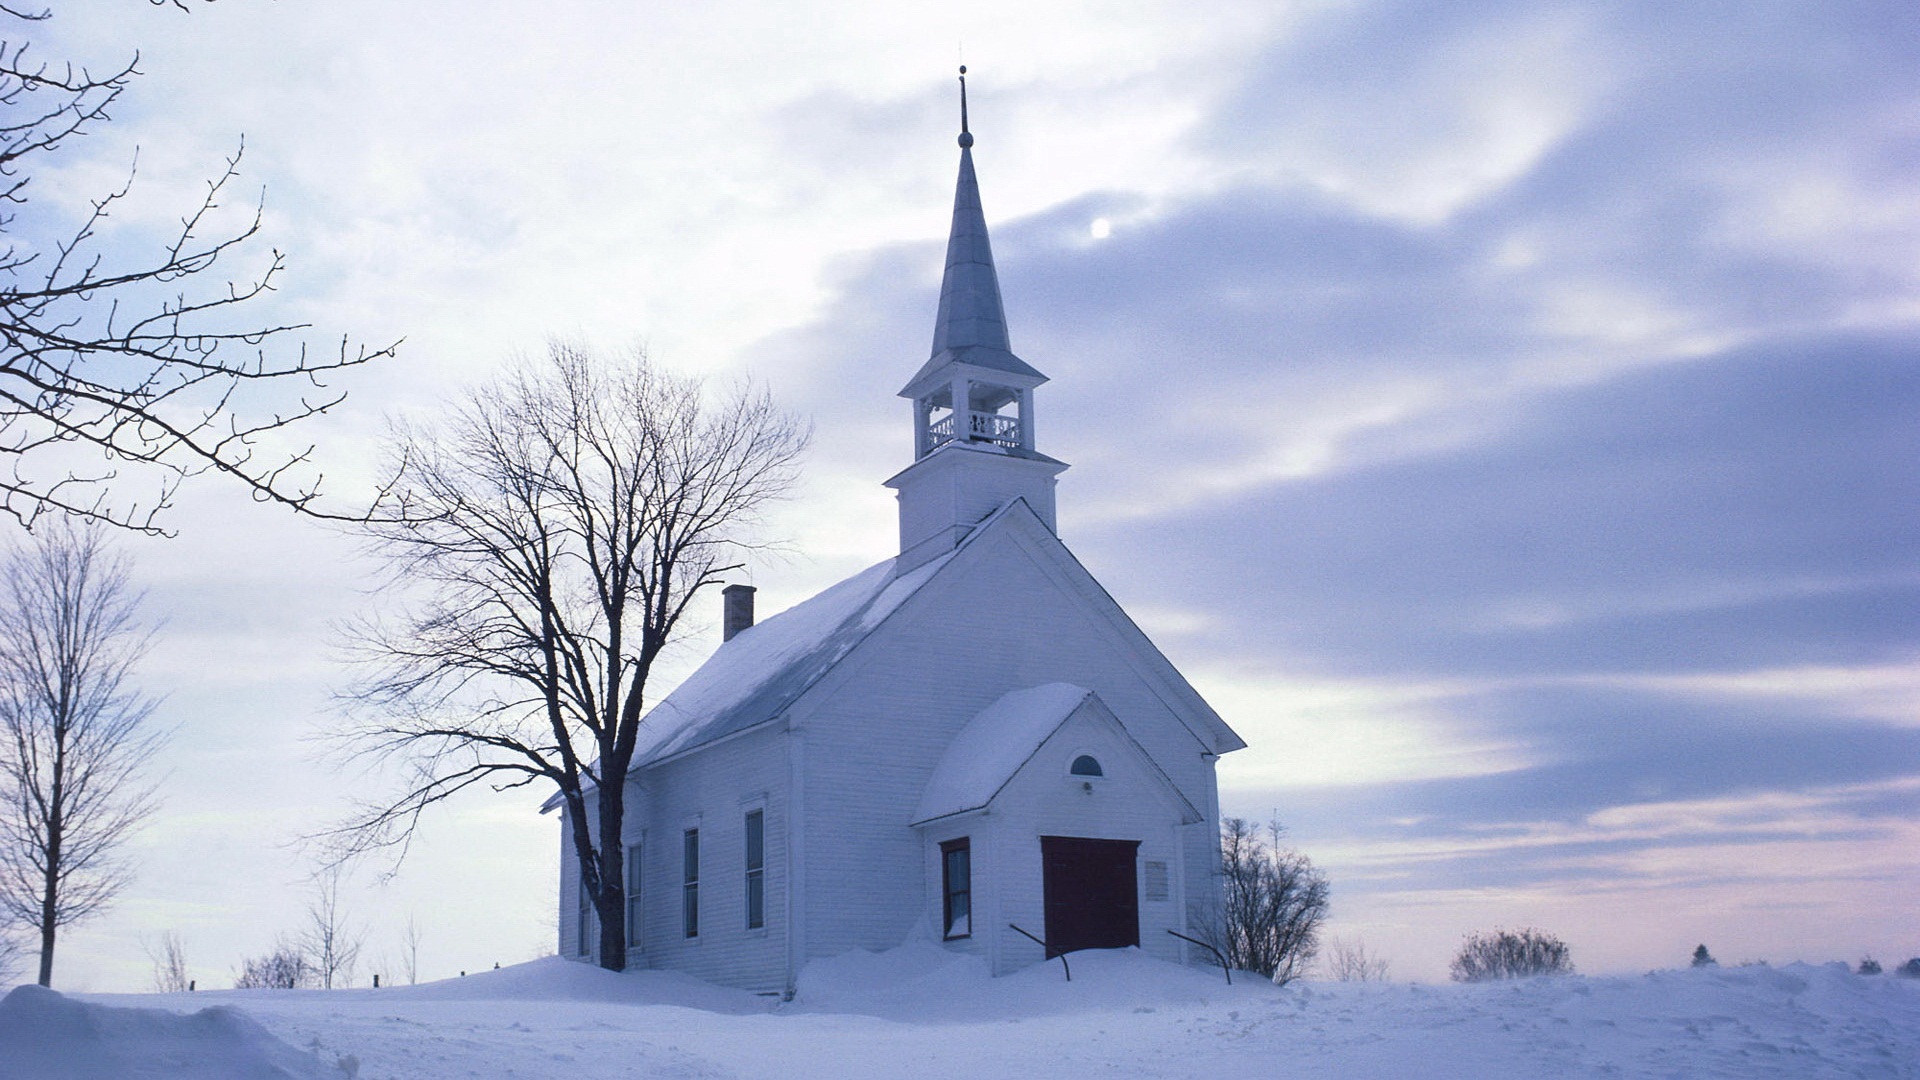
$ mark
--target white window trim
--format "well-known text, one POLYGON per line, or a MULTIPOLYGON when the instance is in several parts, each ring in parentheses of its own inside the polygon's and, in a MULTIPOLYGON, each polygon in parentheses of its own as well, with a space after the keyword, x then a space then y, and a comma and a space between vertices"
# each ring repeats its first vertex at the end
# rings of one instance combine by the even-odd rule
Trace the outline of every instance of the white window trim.
POLYGON ((1111 778, 1106 757, 1102 753, 1090 748, 1083 747, 1074 749, 1066 756, 1063 774, 1070 782, 1098 785, 1104 783, 1111 778), (1083 756, 1092 758, 1101 769, 1101 776, 1092 776, 1072 773, 1073 763, 1083 756))
POLYGON ((647 937, 644 932, 646 894, 644 861, 648 846, 646 833, 643 829, 638 837, 626 844, 624 851, 624 863, 626 871, 624 896, 627 917, 626 946, 629 952, 645 953, 647 937))
POLYGON ((675 908, 678 917, 675 922, 674 940, 681 946, 697 946, 710 932, 707 897, 707 868, 710 838, 701 816, 696 815, 681 821, 673 866, 678 869, 674 877, 679 903, 675 908), (697 933, 690 937, 685 933, 686 917, 685 840, 687 831, 697 831, 699 835, 699 848, 695 870, 695 906, 697 933))
POLYGON ((772 917, 770 871, 774 861, 771 843, 771 816, 768 812, 766 794, 756 793, 741 800, 738 805, 738 820, 741 826, 738 869, 741 875, 739 896, 742 905, 737 926, 745 936, 753 938, 765 937, 772 917), (762 861, 760 871, 762 910, 762 924, 758 927, 747 926, 747 873, 745 861, 745 823, 747 815, 756 811, 760 812, 762 825, 762 861))

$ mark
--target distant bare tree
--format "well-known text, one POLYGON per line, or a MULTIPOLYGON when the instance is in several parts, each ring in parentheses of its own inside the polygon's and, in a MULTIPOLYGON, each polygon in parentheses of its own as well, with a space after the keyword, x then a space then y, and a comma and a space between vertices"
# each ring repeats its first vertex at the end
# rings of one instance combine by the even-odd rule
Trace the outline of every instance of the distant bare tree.
POLYGON ((9 986, 25 968, 29 950, 17 927, 12 925, 13 920, 4 913, 0 911, 0 986, 9 986))
POLYGON ((153 966, 152 984, 155 991, 161 993, 180 993, 189 991, 193 984, 188 972, 183 942, 176 931, 169 930, 165 932, 157 942, 147 943, 146 950, 153 966))
POLYGON ((1325 877, 1306 856, 1279 843, 1284 831, 1276 821, 1263 830, 1244 819, 1229 817, 1221 823, 1221 845, 1225 900, 1218 924, 1210 935, 1233 967, 1257 972, 1282 985, 1303 975, 1318 952, 1320 928, 1329 908, 1329 886, 1325 877))
POLYGON ((419 947, 422 935, 414 914, 410 913, 407 920, 402 936, 403 953, 402 962, 408 985, 416 985, 418 981, 418 959, 419 947))
POLYGON ((298 945, 282 940, 271 952, 263 956, 247 958, 235 978, 235 989, 296 989, 307 986, 314 977, 306 955, 298 945))
POLYGON ((162 739, 147 721, 157 702, 136 693, 130 685, 131 670, 148 648, 149 632, 136 616, 140 595, 130 587, 126 559, 108 550, 99 526, 45 522, 30 545, 13 549, 5 559, 6 577, 0 588, 0 908, 40 933, 39 984, 50 985, 57 931, 105 907, 128 879, 129 869, 117 854, 128 835, 154 808, 153 788, 141 775, 162 739))
POLYGON ((809 434, 764 394, 743 389, 715 400, 700 385, 654 369, 639 351, 609 362, 577 346, 555 342, 545 358, 465 397, 438 428, 396 427, 390 441, 392 507, 366 529, 391 570, 388 595, 413 602, 367 619, 350 631, 366 673, 349 694, 348 752, 406 764, 409 782, 395 799, 369 806, 342 831, 351 852, 404 845, 424 808, 478 783, 500 790, 538 784, 561 795, 584 885, 600 918, 600 964, 619 971, 626 954, 622 836, 627 778, 646 709, 653 666, 697 594, 738 569, 762 507, 788 490, 809 434))
POLYGON ((1462 982, 1477 982, 1573 973, 1570 950, 1564 941, 1544 931, 1528 928, 1517 932, 1504 930, 1471 935, 1465 940, 1449 968, 1452 980, 1462 982))
POLYGON ((1336 937, 1328 942, 1326 963, 1330 976, 1337 981, 1347 982, 1386 981, 1389 976, 1389 962, 1383 958, 1369 953, 1364 943, 1358 939, 1348 940, 1336 937))
POLYGON ((307 325, 263 320, 252 313, 275 288, 286 261, 278 250, 265 251, 237 280, 222 280, 225 265, 247 253, 261 226, 260 204, 231 219, 221 212, 240 174, 237 150, 173 231, 139 254, 103 246, 100 235, 133 186, 134 168, 120 186, 96 197, 75 222, 28 210, 32 171, 104 122, 137 73, 137 56, 101 74, 37 56, 27 38, 31 26, 50 17, 50 10, 0 3, 0 293, 0 509, 30 524, 50 509, 154 533, 181 480, 209 470, 233 476, 261 498, 314 514, 318 480, 301 449, 262 454, 262 442, 339 403, 343 395, 322 385, 325 376, 393 353, 340 344, 337 354, 309 356, 304 345, 289 340, 307 325))
POLYGON ((364 942, 364 933, 351 925, 339 897, 340 871, 337 866, 323 871, 316 881, 314 897, 309 904, 307 923, 299 942, 312 976, 325 989, 350 986, 364 942))

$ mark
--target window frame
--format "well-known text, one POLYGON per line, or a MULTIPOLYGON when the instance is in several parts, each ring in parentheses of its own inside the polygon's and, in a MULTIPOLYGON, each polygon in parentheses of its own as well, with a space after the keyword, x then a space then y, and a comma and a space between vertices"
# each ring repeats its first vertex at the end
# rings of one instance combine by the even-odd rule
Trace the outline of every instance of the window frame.
POLYGON ((943 941, 962 940, 971 938, 973 929, 971 854, 970 835, 941 842, 940 849, 943 941), (966 929, 963 933, 953 933, 956 918, 954 909, 956 897, 964 897, 966 929), (959 856, 965 880, 956 888, 954 878, 954 856, 959 856))
POLYGON ((626 944, 629 949, 644 949, 644 937, 642 930, 644 917, 643 890, 644 877, 643 862, 645 843, 644 834, 641 839, 627 845, 625 851, 625 882, 626 944))
POLYGON ((755 807, 745 811, 743 819, 743 850, 745 867, 743 903, 745 928, 749 930, 763 930, 766 924, 765 897, 765 807, 755 807))
POLYGON ((683 829, 682 861, 683 865, 682 884, 682 937, 688 940, 697 940, 700 936, 699 900, 700 880, 700 827, 696 825, 683 829))

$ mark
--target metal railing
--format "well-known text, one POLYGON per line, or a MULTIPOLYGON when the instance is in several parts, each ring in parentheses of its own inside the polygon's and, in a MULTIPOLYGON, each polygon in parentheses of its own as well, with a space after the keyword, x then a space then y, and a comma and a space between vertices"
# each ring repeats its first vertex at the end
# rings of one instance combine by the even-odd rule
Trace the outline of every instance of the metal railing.
POLYGON ((1203 947, 1213 954, 1221 966, 1228 985, 1232 986, 1231 970, 1226 957, 1214 946, 1206 942, 1168 928, 1168 933, 1184 941, 1203 947))
POLYGON ((1015 924, 1009 923, 1010 928, 1042 946, 1047 960, 1057 958, 1061 961, 1067 982, 1072 980, 1070 968, 1064 952, 1057 952, 1043 939, 1032 934, 1015 924))

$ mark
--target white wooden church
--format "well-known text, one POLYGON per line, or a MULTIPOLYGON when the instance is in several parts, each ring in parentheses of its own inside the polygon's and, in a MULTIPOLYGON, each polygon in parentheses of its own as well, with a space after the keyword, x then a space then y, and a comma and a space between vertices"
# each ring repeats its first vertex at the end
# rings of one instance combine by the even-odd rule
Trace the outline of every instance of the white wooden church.
MULTIPOLYGON (((627 800, 628 967, 678 969, 721 984, 788 992, 805 963, 856 949, 885 950, 919 938, 983 957, 996 974, 1044 960, 1046 953, 1016 925, 1057 951, 1133 946, 1174 961, 1207 959, 1167 930, 1200 936, 1220 902, 1216 758, 1245 745, 1056 537, 1055 484, 1066 464, 1039 451, 1033 397, 1046 377, 1012 352, 962 111, 959 176, 931 356, 899 393, 911 402, 913 462, 885 483, 898 493, 899 554, 755 625, 749 586, 727 588, 723 645, 644 720, 627 800)), ((590 959, 599 942, 566 834, 561 837, 560 953, 590 959)))

